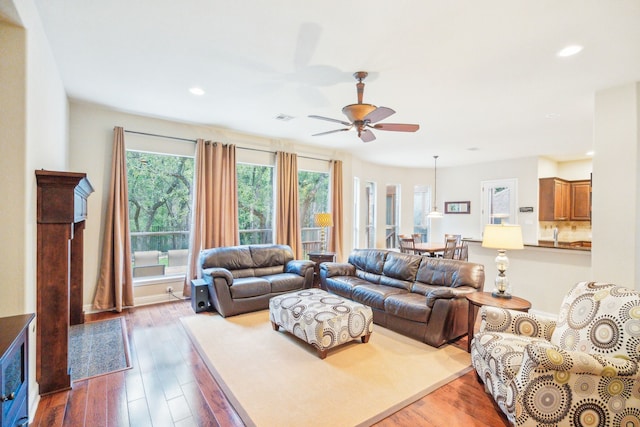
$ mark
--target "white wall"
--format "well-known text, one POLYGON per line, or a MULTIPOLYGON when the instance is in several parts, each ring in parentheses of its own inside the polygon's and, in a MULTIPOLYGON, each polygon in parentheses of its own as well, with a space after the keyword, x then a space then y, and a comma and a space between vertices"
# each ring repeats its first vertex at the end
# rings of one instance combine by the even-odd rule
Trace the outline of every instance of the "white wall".
MULTIPOLYGON (((67 98, 34 3, 30 0, 15 1, 0 1, 0 51, 2 59, 0 63, 0 130, 0 146, 2 150, 0 157, 0 168, 2 175, 1 197, 4 202, 0 210, 1 223, 0 270, 0 316, 36 312, 36 241, 37 237, 35 169, 66 170, 68 149, 67 142, 67 98)), ((29 388, 30 416, 34 415, 39 397, 39 390, 35 380, 36 364, 36 320, 29 330, 30 383, 29 388)))
POLYGON ((638 222, 640 211, 638 194, 640 181, 640 152, 638 148, 640 141, 640 82, 600 91, 595 96, 595 105, 593 179, 592 233, 594 242, 593 249, 593 275, 596 280, 604 280, 640 289, 640 278, 638 274, 640 263, 640 228, 638 222))

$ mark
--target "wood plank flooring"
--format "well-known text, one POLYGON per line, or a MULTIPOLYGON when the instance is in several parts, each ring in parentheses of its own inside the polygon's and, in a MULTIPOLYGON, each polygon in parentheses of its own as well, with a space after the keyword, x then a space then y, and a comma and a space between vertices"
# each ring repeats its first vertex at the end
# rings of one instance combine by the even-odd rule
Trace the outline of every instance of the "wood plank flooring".
MULTIPOLYGON (((74 382, 72 390, 41 397, 32 426, 52 427, 65 426, 131 426, 135 427, 154 426, 243 426, 242 421, 221 390, 190 341, 178 318, 194 314, 188 301, 178 301, 162 304, 133 308, 121 313, 100 313, 86 316, 88 321, 124 316, 127 323, 132 369, 74 382)), ((378 423, 377 427, 418 426, 508 426, 506 419, 471 371, 378 423)), ((466 350, 466 337, 454 344, 466 350)))

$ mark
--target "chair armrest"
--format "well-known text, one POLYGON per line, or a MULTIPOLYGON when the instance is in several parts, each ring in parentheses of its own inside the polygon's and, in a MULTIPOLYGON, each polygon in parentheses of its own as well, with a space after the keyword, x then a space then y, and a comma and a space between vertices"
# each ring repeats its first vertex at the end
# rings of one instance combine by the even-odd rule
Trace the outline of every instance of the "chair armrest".
POLYGON ((470 287, 459 287, 455 288, 443 286, 432 290, 426 295, 427 301, 427 306, 432 309, 437 299, 443 299, 464 298, 467 294, 472 293, 478 291, 474 288, 470 287))
POLYGON ((554 320, 519 311, 487 306, 482 306, 480 310, 481 318, 480 332, 486 331, 511 333, 511 334, 524 336, 542 338, 550 340, 556 325, 554 320))
POLYGON ((605 377, 630 377, 636 380, 640 380, 640 373, 638 369, 638 363, 629 359, 613 356, 576 351, 564 350, 550 343, 532 343, 526 346, 522 366, 530 371, 534 369, 541 369, 580 374, 588 374, 605 377))
POLYGON ((285 272, 297 274, 305 278, 306 273, 309 269, 313 270, 315 264, 313 261, 305 260, 293 260, 288 262, 285 266, 285 272))
POLYGON ((233 284, 233 276, 231 272, 226 268, 222 268, 214 267, 215 268, 210 268, 202 270, 202 278, 209 284, 213 283, 216 278, 224 278, 228 286, 230 286, 233 284))
POLYGON ((355 276, 355 268, 352 264, 346 263, 323 262, 320 266, 321 275, 324 274, 324 277, 343 276, 355 276))

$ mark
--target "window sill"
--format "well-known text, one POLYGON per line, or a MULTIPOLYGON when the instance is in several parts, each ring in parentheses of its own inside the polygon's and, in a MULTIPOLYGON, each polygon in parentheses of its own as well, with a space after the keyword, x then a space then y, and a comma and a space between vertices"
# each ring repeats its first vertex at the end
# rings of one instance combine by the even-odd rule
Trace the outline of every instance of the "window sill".
POLYGON ((143 286, 163 284, 170 283, 175 283, 176 281, 180 281, 184 282, 185 278, 185 274, 176 274, 174 275, 156 276, 141 278, 135 278, 133 282, 133 287, 143 286))

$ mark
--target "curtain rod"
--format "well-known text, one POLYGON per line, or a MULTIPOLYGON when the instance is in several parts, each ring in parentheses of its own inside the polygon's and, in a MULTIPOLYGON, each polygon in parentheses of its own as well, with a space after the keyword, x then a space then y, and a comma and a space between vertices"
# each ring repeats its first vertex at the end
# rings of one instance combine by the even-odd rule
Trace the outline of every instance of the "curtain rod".
MULTIPOLYGON (((196 143, 197 140, 178 137, 149 133, 130 130, 125 129, 124 132, 129 133, 155 137, 176 140, 180 141, 196 143)), ((237 149, 252 151, 263 152, 273 154, 277 152, 268 150, 236 146, 237 149)), ((321 159, 307 156, 298 155, 297 157, 314 160, 325 161, 330 161, 326 159, 321 159)))

